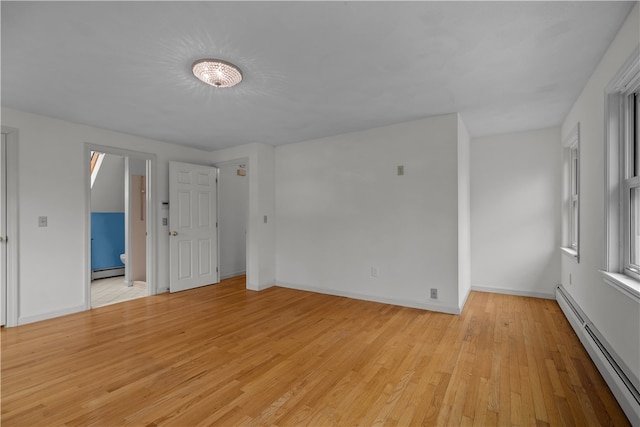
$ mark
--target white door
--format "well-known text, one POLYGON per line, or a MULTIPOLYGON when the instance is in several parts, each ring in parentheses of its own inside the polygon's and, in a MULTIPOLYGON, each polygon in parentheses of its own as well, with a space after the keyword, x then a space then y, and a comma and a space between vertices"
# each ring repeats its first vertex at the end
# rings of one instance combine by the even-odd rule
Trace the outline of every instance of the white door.
POLYGON ((1 133, 0 150, 0 319, 1 325, 6 325, 6 303, 7 271, 6 224, 7 201, 6 192, 6 135, 1 133))
POLYGON ((219 282, 218 265, 217 228, 217 168, 177 162, 169 162, 169 198, 170 254, 170 292, 186 290, 219 282))

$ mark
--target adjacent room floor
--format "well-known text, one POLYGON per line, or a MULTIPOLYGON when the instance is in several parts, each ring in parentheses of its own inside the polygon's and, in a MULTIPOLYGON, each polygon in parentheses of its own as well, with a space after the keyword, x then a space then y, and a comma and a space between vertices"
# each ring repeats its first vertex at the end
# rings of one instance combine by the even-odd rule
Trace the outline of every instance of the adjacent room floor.
POLYGON ((91 307, 95 308, 124 301, 140 298, 148 295, 146 282, 135 281, 132 287, 128 287, 124 285, 123 276, 117 276, 109 278, 93 280, 91 284, 91 307))

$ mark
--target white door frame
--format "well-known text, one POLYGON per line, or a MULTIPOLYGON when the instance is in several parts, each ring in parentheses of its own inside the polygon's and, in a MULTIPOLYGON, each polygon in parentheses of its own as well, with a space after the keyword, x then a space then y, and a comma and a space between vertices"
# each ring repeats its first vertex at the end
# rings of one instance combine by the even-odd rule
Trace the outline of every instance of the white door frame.
MULTIPOLYGON (((91 309, 91 296, 90 292, 91 282, 91 190, 90 151, 96 151, 121 156, 127 158, 145 159, 147 176, 146 181, 147 189, 146 193, 147 213, 147 222, 146 226, 147 236, 147 251, 146 255, 147 287, 148 295, 155 295, 157 291, 157 244, 156 209, 154 209, 156 201, 156 171, 157 159, 155 154, 146 153, 89 143, 85 143, 84 151, 85 185, 85 282, 85 293, 84 297, 86 310, 91 309)), ((126 243, 130 244, 127 236, 126 243)), ((124 248, 126 253, 129 248, 124 248)))
POLYGON ((6 197, 7 207, 6 211, 7 231, 7 243, 6 298, 6 327, 18 326, 19 308, 19 291, 18 248, 19 242, 18 233, 19 227, 18 223, 19 219, 18 212, 18 129, 4 126, 1 126, 1 133, 6 135, 6 144, 5 159, 7 187, 6 188, 6 197))

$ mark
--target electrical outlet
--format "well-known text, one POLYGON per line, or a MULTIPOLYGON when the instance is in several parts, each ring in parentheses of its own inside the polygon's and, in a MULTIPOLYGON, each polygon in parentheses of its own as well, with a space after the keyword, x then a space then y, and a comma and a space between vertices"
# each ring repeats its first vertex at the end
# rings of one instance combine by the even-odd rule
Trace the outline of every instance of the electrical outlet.
POLYGON ((48 219, 47 216, 39 216, 38 219, 38 226, 41 227, 47 227, 48 223, 48 219))
POLYGON ((371 277, 378 277, 378 272, 377 268, 372 266, 371 269, 371 277))
POLYGON ((430 298, 433 299, 437 299, 438 297, 438 293, 437 288, 431 288, 430 291, 430 298))
POLYGON ((397 168, 397 175, 399 176, 403 176, 404 174, 404 165, 398 165, 397 168))
POLYGON ((168 221, 167 218, 162 218, 162 224, 163 226, 167 226, 168 225, 168 221))

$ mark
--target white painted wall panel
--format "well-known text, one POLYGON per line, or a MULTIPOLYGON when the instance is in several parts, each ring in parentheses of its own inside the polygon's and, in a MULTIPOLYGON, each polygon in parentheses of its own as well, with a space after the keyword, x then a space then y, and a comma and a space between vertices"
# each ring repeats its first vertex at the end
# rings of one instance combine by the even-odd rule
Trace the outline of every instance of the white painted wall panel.
POLYGON ((125 212, 125 178, 124 157, 116 155, 106 154, 103 160, 98 174, 91 190, 91 212, 125 212))
POLYGON ((561 158, 561 148, 559 128, 484 137, 471 140, 471 274, 473 286, 492 289, 498 292, 543 296, 553 299, 554 289, 560 279, 560 254, 559 247, 561 243, 560 202, 562 185, 560 172, 561 158))
POLYGON ((277 212, 276 273, 278 284, 380 301, 454 311, 458 310, 458 194, 457 113, 301 143, 276 147, 276 208, 277 212), (438 288, 438 300, 429 300, 430 287, 438 288), (404 176, 397 176, 397 165, 404 165, 404 176), (372 277, 372 267, 377 271, 377 277, 372 277))

